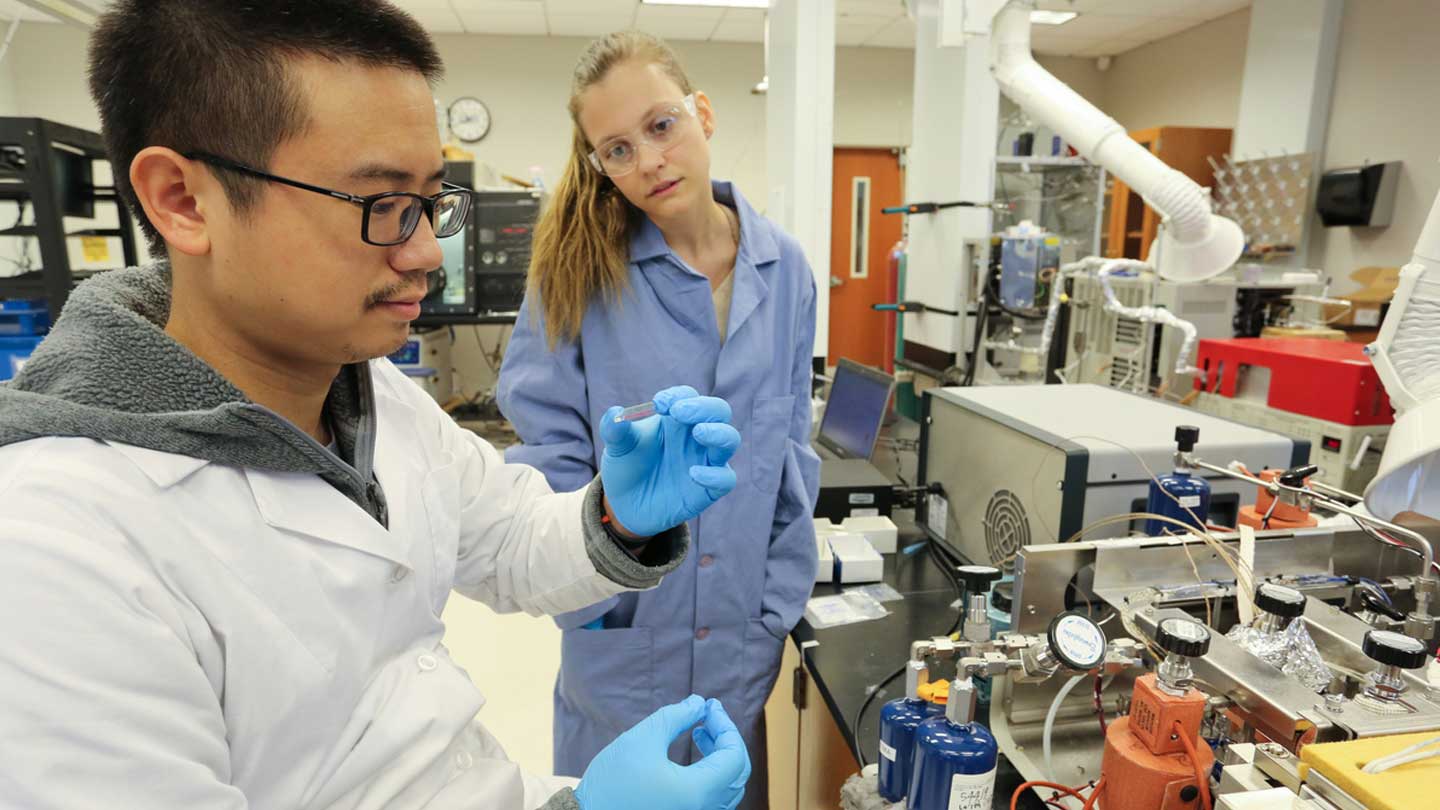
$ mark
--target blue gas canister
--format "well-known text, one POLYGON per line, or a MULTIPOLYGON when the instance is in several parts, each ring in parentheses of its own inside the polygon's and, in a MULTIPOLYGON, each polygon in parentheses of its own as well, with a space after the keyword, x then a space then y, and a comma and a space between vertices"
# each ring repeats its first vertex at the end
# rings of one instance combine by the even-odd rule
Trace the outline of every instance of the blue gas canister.
POLYGON ((933 717, 921 723, 915 733, 915 760, 907 798, 907 810, 988 810, 992 807, 998 757, 998 743, 988 730, 972 720, 976 703, 975 686, 969 677, 962 677, 952 683, 944 716, 933 717))
POLYGON ((923 721, 942 714, 943 707, 920 698, 919 687, 928 676, 924 662, 912 661, 906 666, 906 696, 886 703, 881 709, 878 774, 879 794, 888 802, 901 802, 906 797, 913 768, 914 735, 917 728, 923 721))
MULTIPOLYGON (((1211 490, 1209 483, 1197 475, 1183 462, 1184 454, 1192 451, 1199 437, 1199 428, 1194 426, 1179 426, 1175 433, 1178 450, 1175 470, 1170 474, 1161 476, 1150 484, 1147 505, 1147 512, 1168 517, 1201 530, 1209 513, 1211 490)), ((1170 522, 1152 519, 1147 520, 1145 533, 1150 536, 1184 533, 1182 527, 1170 522)))

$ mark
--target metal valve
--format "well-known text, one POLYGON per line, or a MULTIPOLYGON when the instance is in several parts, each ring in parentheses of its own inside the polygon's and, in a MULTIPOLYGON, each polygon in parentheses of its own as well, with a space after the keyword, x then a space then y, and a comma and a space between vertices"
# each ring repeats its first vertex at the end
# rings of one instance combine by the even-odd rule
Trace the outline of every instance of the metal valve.
POLYGON ((991 634, 988 613, 988 594, 992 584, 1003 577, 1001 570, 992 566, 974 565, 966 565, 955 568, 965 588, 966 594, 966 613, 962 634, 965 639, 974 642, 989 641, 991 634))
POLYGON ((1428 658, 1427 649, 1421 641, 1392 631, 1382 630, 1369 630, 1363 639, 1362 652, 1382 666, 1369 675, 1370 684, 1365 687, 1366 694, 1377 699, 1389 701, 1398 700, 1407 688, 1401 671, 1407 669, 1418 669, 1425 666, 1428 658))
POLYGON ((1189 618, 1172 617, 1159 621, 1155 637, 1156 644, 1168 655, 1157 669, 1157 686, 1167 693, 1178 696, 1184 696, 1192 686, 1193 674, 1189 659, 1205 655, 1210 647, 1211 634, 1205 626, 1189 618))

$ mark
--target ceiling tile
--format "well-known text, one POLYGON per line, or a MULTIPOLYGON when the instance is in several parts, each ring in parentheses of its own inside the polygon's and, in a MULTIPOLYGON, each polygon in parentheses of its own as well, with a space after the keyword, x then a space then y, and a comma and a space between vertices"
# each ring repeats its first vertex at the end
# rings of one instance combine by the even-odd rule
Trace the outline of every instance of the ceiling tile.
POLYGON ((641 5, 633 27, 663 38, 702 40, 708 39, 724 15, 725 9, 718 8, 641 5))
POLYGON ((1118 0, 1038 0, 1036 7, 1040 9, 1062 11, 1072 11, 1082 14, 1091 13, 1104 10, 1108 6, 1113 6, 1118 0))
POLYGON ((1032 32, 1045 31, 1065 36, 1084 38, 1116 38, 1126 35, 1128 31, 1153 22, 1152 18, 1137 16, 1115 16, 1100 14, 1083 14, 1061 25, 1032 25, 1032 32))
POLYGON ((23 4, 15 0, 0 0, 0 18, 6 21, 17 20, 34 22, 57 23, 61 22, 53 17, 23 4))
POLYGON ((627 25, 629 19, 633 17, 639 4, 639 0, 544 0, 544 5, 548 14, 559 14, 568 15, 591 14, 622 15, 627 16, 627 25))
POLYGON ((1128 29, 1123 33, 1124 38, 1139 40, 1146 42, 1153 42, 1189 30, 1197 25, 1196 21, 1182 18, 1154 18, 1139 26, 1128 29))
POLYGON ((522 12, 468 11, 462 9, 459 13, 466 31, 470 33, 495 34, 544 35, 548 32, 543 11, 538 7, 522 12))
MULTIPOLYGON (((450 5, 455 7, 456 12, 509 12, 513 13, 534 12, 544 12, 544 0, 448 0, 450 5)), ((389 0, 402 6, 407 6, 434 0, 389 0)))
MULTIPOLYGON (((448 4, 462 14, 481 11, 488 12, 523 13, 538 12, 543 13, 545 4, 542 0, 448 0, 448 4)), ((409 7, 413 5, 424 5, 435 0, 391 0, 402 7, 409 7)))
POLYGON ((462 33, 466 30, 463 25, 460 16, 447 5, 436 8, 410 8, 404 9, 430 33, 462 33))
POLYGON ((626 15, 580 14, 557 13, 551 10, 546 16, 547 30, 551 36, 599 37, 617 30, 623 30, 629 27, 630 21, 626 15))
POLYGON ((1162 17, 1170 16, 1194 19, 1205 19, 1219 15, 1219 0, 1113 0, 1100 9, 1100 13, 1112 15, 1162 17))

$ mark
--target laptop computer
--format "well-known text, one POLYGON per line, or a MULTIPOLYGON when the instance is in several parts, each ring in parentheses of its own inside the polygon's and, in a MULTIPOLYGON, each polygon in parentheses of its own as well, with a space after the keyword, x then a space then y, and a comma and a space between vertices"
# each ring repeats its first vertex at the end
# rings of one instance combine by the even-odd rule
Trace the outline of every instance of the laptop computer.
POLYGON ((880 370, 843 358, 838 363, 816 442, 818 455, 823 459, 871 459, 895 382, 894 377, 880 370))

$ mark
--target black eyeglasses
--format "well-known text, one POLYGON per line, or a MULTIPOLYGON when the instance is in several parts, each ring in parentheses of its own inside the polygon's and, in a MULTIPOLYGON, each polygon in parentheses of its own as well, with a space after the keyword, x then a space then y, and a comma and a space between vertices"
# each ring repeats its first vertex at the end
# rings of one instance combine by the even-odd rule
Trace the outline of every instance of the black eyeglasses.
POLYGON ((328 196, 361 206, 363 210, 361 238, 365 243, 377 246, 393 246, 406 242, 413 234, 423 213, 430 221, 436 237, 445 238, 456 235, 464 228, 472 201, 471 190, 445 183, 443 192, 430 197, 408 192, 387 192, 365 196, 358 196, 267 173, 221 157, 201 152, 184 154, 187 159, 199 161, 218 168, 328 196))

